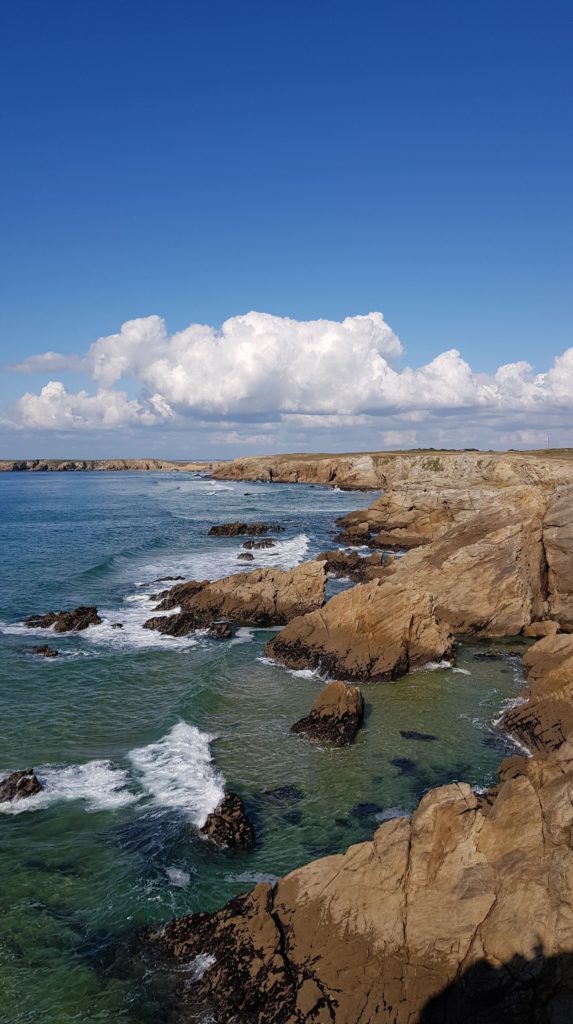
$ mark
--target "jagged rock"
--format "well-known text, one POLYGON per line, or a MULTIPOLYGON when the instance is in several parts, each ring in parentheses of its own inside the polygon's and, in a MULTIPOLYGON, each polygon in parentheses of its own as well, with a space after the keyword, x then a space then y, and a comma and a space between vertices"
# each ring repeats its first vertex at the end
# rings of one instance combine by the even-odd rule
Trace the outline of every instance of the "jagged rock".
POLYGON ((507 711, 502 720, 503 728, 530 749, 535 750, 544 755, 558 749, 573 730, 573 634, 558 634, 548 636, 535 643, 524 656, 523 665, 528 681, 528 702, 507 711))
POLYGON ((382 578, 384 557, 381 553, 373 553, 367 556, 362 556, 356 551, 345 551, 337 549, 331 551, 323 552, 318 555, 316 560, 325 562, 327 572, 337 577, 347 577, 356 582, 366 582, 375 578, 382 578))
POLYGON ((151 943, 183 965, 203 954, 214 958, 193 988, 193 995, 223 1024, 239 1019, 242 1024, 390 1024, 455 1024, 569 1020, 573 999, 570 974, 551 966, 572 949, 570 905, 573 899, 573 853, 569 842, 573 823, 573 747, 569 742, 547 759, 512 758, 500 772, 500 784, 481 797, 463 782, 448 785, 425 794, 411 819, 400 817, 382 824, 371 841, 352 846, 346 853, 317 860, 284 876, 276 885, 262 884, 214 914, 196 914, 172 922, 150 936, 151 943), (481 978, 487 966, 501 974, 497 984, 466 991, 464 1010, 457 1014, 455 1001, 444 1002, 443 992, 462 976, 481 978))
POLYGON ((453 638, 447 625, 437 620, 432 595, 413 591, 408 586, 400 587, 375 580, 367 584, 360 584, 332 598, 318 611, 294 619, 265 647, 269 656, 294 669, 319 668, 331 677, 356 681, 382 681, 396 678, 433 660, 438 660, 452 652, 453 638))
POLYGON ((171 616, 154 616, 144 624, 144 628, 155 629, 167 635, 182 636, 196 629, 206 628, 220 618, 237 624, 267 626, 284 624, 297 615, 320 607, 324 600, 326 577, 323 564, 316 562, 307 562, 285 571, 272 568, 237 574, 211 582, 178 584, 164 595, 156 610, 163 611, 180 606, 180 612, 171 616))
POLYGON ((244 535, 251 536, 263 534, 270 532, 284 532, 284 527, 278 523, 265 523, 261 521, 257 521, 253 523, 247 523, 236 521, 228 524, 218 524, 211 527, 208 532, 208 536, 230 536, 232 537, 244 535))
POLYGON ((213 623, 207 630, 209 636, 215 639, 229 639, 233 635, 231 627, 229 623, 223 622, 213 623))
POLYGON ((124 628, 123 623, 119 622, 113 622, 115 623, 111 623, 111 628, 114 629, 122 629, 124 628))
POLYGON ((48 628, 53 627, 54 632, 59 633, 84 630, 93 625, 99 625, 102 621, 95 606, 80 606, 71 611, 48 612, 42 615, 34 615, 27 617, 24 621, 27 628, 48 628))
POLYGON ((242 552, 237 555, 238 560, 250 561, 254 561, 254 556, 249 552, 242 552))
POLYGON ((34 773, 33 769, 12 772, 13 773, 6 778, 0 781, 0 803, 26 798, 34 795, 40 792, 43 788, 41 784, 34 773))
POLYGON ((364 700, 359 689, 342 682, 332 682, 327 685, 316 698, 309 715, 301 719, 292 726, 291 731, 297 733, 304 733, 309 739, 322 742, 326 741, 338 746, 344 746, 351 743, 363 722, 364 714, 364 700))
POLYGON ((276 546, 276 541, 271 538, 266 538, 261 540, 250 540, 243 543, 242 547, 247 550, 272 548, 276 546))
POLYGON ((227 792, 218 807, 207 818, 205 823, 200 830, 208 839, 220 848, 229 849, 240 847, 244 848, 252 846, 255 840, 254 830, 249 820, 242 800, 236 793, 227 792))
POLYGON ((47 645, 41 645, 33 648, 32 651, 34 654, 43 656, 49 658, 53 658, 59 656, 59 651, 52 648, 47 645))

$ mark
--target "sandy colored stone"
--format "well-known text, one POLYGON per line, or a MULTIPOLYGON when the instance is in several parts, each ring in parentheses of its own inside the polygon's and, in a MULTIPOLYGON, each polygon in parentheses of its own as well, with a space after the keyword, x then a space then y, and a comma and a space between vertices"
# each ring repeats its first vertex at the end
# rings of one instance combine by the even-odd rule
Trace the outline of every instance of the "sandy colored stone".
POLYGON ((303 733, 313 740, 331 742, 338 746, 348 745, 354 738, 363 721, 364 713, 364 701, 360 690, 343 682, 334 681, 326 685, 316 698, 309 714, 295 723, 290 730, 296 733, 303 733))
POLYGON ((178 607, 182 610, 172 616, 154 616, 145 623, 145 627, 182 636, 194 629, 207 627, 219 618, 242 624, 269 625, 280 625, 299 615, 320 607, 324 600, 326 575, 323 563, 309 561, 287 571, 271 568, 237 574, 212 582, 190 582, 177 585, 162 594, 157 610, 167 610, 178 607))

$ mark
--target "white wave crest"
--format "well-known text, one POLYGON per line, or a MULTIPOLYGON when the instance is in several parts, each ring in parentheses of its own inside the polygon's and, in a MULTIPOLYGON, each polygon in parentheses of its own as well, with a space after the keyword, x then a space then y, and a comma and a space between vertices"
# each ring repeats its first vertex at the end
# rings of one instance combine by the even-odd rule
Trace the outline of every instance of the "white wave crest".
POLYGON ((13 814, 42 809, 55 802, 67 800, 84 800, 88 811, 114 810, 132 803, 140 798, 127 789, 128 775, 123 769, 114 766, 108 760, 96 760, 80 765, 69 765, 64 767, 46 766, 37 770, 36 774, 44 789, 34 796, 0 804, 0 813, 13 814))
POLYGON ((210 749, 210 743, 213 737, 184 722, 178 722, 166 736, 154 743, 131 751, 129 758, 139 773, 141 786, 151 795, 158 805, 181 810, 196 826, 201 827, 209 814, 217 807, 224 795, 224 779, 214 766, 210 749))

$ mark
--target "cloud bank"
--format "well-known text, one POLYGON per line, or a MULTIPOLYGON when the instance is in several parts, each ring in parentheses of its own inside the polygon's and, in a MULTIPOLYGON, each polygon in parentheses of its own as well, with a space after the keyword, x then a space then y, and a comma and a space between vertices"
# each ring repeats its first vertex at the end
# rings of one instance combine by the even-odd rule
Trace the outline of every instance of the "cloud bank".
POLYGON ((258 447, 263 450, 326 446, 331 438, 334 447, 384 447, 459 445, 508 446, 522 447, 543 445, 549 432, 556 434, 551 443, 568 445, 573 418, 573 348, 568 349, 544 372, 536 373, 527 362, 503 364, 491 375, 476 373, 456 348, 443 352, 420 367, 400 366, 404 356, 402 343, 379 312, 333 321, 301 321, 254 312, 228 319, 219 330, 197 323, 170 335, 162 318, 153 316, 127 321, 117 333, 97 339, 81 357, 49 352, 33 355, 11 368, 17 372, 82 373, 92 380, 91 389, 71 394, 60 380, 49 380, 37 393, 25 392, 3 418, 4 426, 15 430, 107 432, 145 428, 204 438, 207 447, 236 449, 258 447))

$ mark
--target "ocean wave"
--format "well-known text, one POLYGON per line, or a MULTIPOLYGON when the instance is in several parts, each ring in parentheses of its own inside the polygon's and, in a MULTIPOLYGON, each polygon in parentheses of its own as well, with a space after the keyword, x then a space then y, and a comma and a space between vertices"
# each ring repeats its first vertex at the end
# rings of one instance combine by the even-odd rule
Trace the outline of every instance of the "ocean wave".
POLYGON ((96 760, 80 765, 56 766, 46 766, 35 771, 44 789, 34 796, 0 804, 0 813, 13 814, 42 809, 56 802, 75 800, 84 800, 88 811, 113 810, 129 805, 140 798, 127 789, 128 779, 127 772, 106 760, 96 760))
POLYGON ((201 827, 210 813, 218 806, 224 795, 224 779, 220 772, 214 767, 210 747, 213 737, 193 726, 181 721, 163 738, 144 747, 130 751, 129 758, 139 774, 140 785, 151 796, 158 805, 182 811, 196 826, 201 827))

